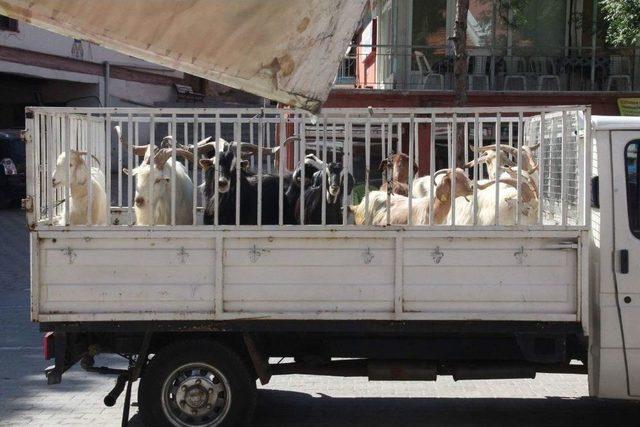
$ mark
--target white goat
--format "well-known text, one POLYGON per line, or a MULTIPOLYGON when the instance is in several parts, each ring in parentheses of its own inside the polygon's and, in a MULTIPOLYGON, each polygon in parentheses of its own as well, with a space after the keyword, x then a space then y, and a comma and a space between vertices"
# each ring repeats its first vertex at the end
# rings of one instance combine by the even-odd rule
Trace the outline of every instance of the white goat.
MULTIPOLYGON (((498 219, 498 225, 517 225, 517 201, 518 197, 517 182, 514 178, 505 178, 501 176, 499 180, 498 219)), ((495 183, 490 183, 486 187, 477 191, 477 225, 494 225, 496 220, 496 207, 495 183)), ((520 186, 521 190, 520 219, 521 225, 532 225, 537 223, 539 202, 536 192, 526 178, 522 179, 520 186)), ((473 225, 473 200, 457 197, 455 205, 455 219, 456 225, 473 225)), ((448 222, 451 223, 453 214, 449 213, 448 222)))
MULTIPOLYGON (((171 225, 171 181, 172 171, 175 170, 175 221, 176 225, 192 224, 193 198, 194 185, 184 165, 178 161, 174 163, 172 157, 172 149, 165 146, 172 145, 173 139, 170 135, 163 139, 164 148, 158 148, 150 144, 143 146, 133 146, 132 150, 135 155, 144 157, 142 163, 131 171, 123 169, 124 174, 130 174, 136 178, 136 186, 134 211, 136 216, 136 225, 171 225), (152 165, 151 161, 151 149, 155 151, 152 165), (150 182, 153 170, 154 182, 150 182)), ((176 155, 193 160, 193 154, 181 148, 176 148, 176 155)), ((115 127, 119 142, 123 143, 120 126, 115 127)))
MULTIPOLYGON (((54 188, 65 186, 69 186, 69 225, 107 225, 107 198, 105 190, 105 176, 98 167, 89 167, 85 160, 87 153, 75 150, 70 150, 68 159, 65 151, 58 156, 56 166, 52 176, 52 184, 54 188), (89 209, 89 200, 91 194, 91 209, 89 209), (91 218, 88 217, 91 210, 91 218)), ((62 214, 54 219, 56 224, 63 224, 66 212, 64 203, 62 214)))
MULTIPOLYGON (((483 185, 490 181, 494 181, 496 177, 496 171, 498 164, 497 160, 498 156, 495 149, 495 145, 478 147, 478 152, 482 154, 478 159, 478 164, 486 164, 488 176, 489 180, 483 180, 479 179, 478 182, 483 185)), ((428 197, 430 193, 431 179, 429 175, 428 175, 414 179, 412 187, 412 194, 414 198, 424 197, 428 197)), ((506 147, 501 147, 500 166, 514 166, 515 164, 509 157, 505 148, 506 147)), ((434 187, 438 185, 442 178, 441 174, 434 183, 434 187)), ((465 169, 473 166, 474 162, 472 161, 464 165, 465 169)))

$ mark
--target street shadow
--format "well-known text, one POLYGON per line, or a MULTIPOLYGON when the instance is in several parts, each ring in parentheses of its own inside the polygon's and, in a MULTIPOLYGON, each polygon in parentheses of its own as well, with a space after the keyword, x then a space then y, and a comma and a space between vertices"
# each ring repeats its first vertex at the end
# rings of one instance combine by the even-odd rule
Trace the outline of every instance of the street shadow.
MULTIPOLYGON (((594 427, 628 425, 636 425, 640 417, 640 404, 633 402, 616 401, 588 398, 570 398, 554 397, 530 399, 504 398, 360 398, 356 397, 336 398, 320 394, 314 395, 292 391, 274 390, 259 390, 256 410, 252 427, 409 427, 417 426, 427 427, 525 427, 529 426, 560 427, 594 427)), ((130 419, 130 427, 145 427, 138 413, 130 419)))

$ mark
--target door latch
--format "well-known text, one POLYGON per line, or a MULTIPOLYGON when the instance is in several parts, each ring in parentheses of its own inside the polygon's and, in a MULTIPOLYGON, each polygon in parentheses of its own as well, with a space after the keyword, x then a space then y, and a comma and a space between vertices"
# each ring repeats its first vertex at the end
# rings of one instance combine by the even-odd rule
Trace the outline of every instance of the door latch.
POLYGON ((629 270, 629 257, 628 250, 624 249, 620 251, 620 273, 623 274, 628 274, 629 270))

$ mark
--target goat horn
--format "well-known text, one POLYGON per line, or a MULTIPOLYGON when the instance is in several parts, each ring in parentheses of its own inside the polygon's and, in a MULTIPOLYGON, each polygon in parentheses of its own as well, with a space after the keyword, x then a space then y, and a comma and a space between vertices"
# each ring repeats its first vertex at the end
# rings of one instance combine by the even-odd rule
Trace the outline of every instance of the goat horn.
POLYGON ((490 181, 482 184, 478 183, 476 183, 476 187, 480 190, 483 190, 495 184, 495 181, 490 181))
POLYGON ((465 164, 463 166, 464 169, 468 169, 475 166, 476 162, 478 163, 476 164, 482 164, 487 162, 488 157, 486 156, 481 156, 476 160, 468 162, 465 164))
MULTIPOLYGON (((149 146, 149 144, 141 146, 132 145, 132 149, 133 153, 137 156, 144 156, 146 153, 147 149, 149 146)), ((115 126, 114 128, 116 132, 118 139, 119 143, 125 146, 125 147, 129 147, 129 144, 123 140, 122 135, 122 131, 120 126, 115 126)))
MULTIPOLYGON (((193 162, 194 161, 194 157, 193 152, 186 149, 182 147, 178 147, 177 149, 176 147, 176 156, 179 156, 184 158, 189 161, 193 162)), ((199 167, 199 162, 198 165, 199 167)))
POLYGON ((443 169, 436 171, 433 176, 434 181, 436 177, 442 174, 445 174, 451 172, 451 169, 443 169))
MULTIPOLYGON (((99 168, 101 165, 100 161, 95 155, 91 154, 90 153, 91 158, 97 162, 99 168)), ((85 155, 83 156, 89 155, 89 153, 85 151, 78 151, 76 152, 80 155, 85 155)))

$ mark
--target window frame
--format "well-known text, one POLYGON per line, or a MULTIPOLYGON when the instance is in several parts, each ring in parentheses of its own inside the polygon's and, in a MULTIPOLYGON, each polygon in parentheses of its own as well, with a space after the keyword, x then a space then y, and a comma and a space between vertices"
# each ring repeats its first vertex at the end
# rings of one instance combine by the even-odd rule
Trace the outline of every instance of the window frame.
MULTIPOLYGON (((625 191, 627 210, 629 232, 635 237, 640 240, 640 228, 635 230, 632 226, 631 198, 630 187, 630 175, 627 161, 628 157, 627 153, 631 145, 636 145, 636 193, 634 198, 637 210, 636 214, 640 214, 640 183, 638 177, 638 165, 640 165, 640 139, 633 139, 628 142, 623 150, 623 154, 625 177, 625 191)), ((640 226, 640 219, 639 221, 638 220, 640 226)))

